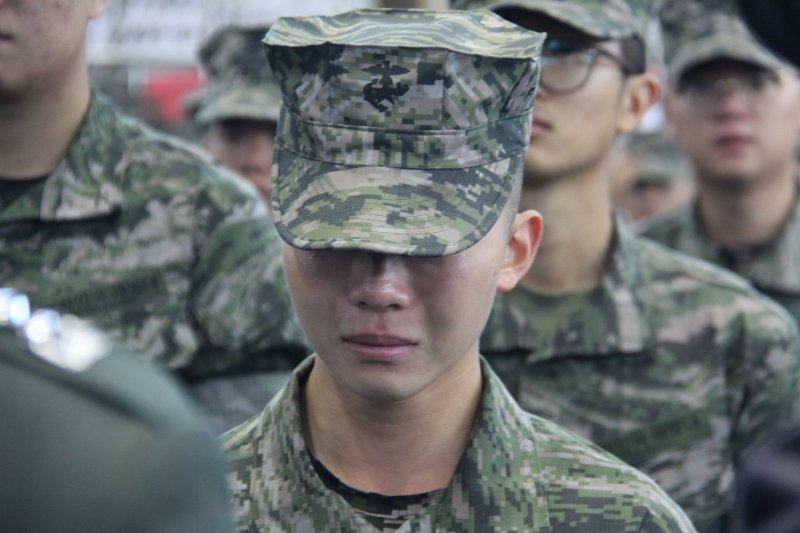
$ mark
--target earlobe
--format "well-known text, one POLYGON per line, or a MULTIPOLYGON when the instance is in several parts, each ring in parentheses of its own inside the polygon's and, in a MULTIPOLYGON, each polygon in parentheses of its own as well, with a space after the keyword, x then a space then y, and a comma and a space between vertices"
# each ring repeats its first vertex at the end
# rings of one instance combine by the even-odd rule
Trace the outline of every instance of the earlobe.
POLYGON ((501 292, 507 292, 512 290, 529 269, 534 259, 541 240, 543 229, 542 215, 532 209, 515 215, 506 249, 506 254, 499 274, 496 289, 501 292))

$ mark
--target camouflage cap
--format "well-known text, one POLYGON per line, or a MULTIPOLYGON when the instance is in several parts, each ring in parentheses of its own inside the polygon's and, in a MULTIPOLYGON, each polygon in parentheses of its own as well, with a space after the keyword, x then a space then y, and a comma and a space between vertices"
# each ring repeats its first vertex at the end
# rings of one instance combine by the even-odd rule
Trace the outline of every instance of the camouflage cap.
POLYGON ((451 9, 467 9, 486 8, 496 12, 508 8, 518 8, 546 15, 558 21, 576 29, 592 37, 603 40, 638 36, 646 43, 648 21, 655 16, 658 0, 451 0, 451 9))
POLYGON ((307 249, 355 249, 420 256, 440 256, 459 252, 481 239, 497 220, 522 169, 522 158, 528 144, 543 35, 523 29, 486 10, 463 12, 387 9, 366 9, 325 17, 288 17, 277 20, 264 40, 269 60, 285 97, 276 136, 273 172, 273 207, 277 231, 292 246, 307 249))
POLYGON ((781 61, 755 39, 740 18, 719 12, 711 12, 697 16, 681 25, 670 38, 675 41, 668 59, 670 75, 673 81, 677 82, 691 68, 718 59, 729 59, 770 69, 775 69, 781 66, 781 61))
POLYGON ((217 31, 204 41, 198 54, 200 62, 207 75, 209 85, 195 115, 197 122, 206 123, 224 119, 241 118, 277 122, 280 108, 280 90, 265 58, 261 41, 268 30, 267 26, 248 28, 233 26, 227 26, 217 31))

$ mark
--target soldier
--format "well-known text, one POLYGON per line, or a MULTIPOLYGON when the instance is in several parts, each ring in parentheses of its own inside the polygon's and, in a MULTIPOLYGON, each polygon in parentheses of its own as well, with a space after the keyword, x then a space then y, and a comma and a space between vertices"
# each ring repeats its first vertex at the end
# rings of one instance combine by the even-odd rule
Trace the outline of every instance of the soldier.
POLYGON ((232 464, 231 480, 238 531, 432 531, 495 532, 630 531, 694 531, 684 514, 648 479, 610 455, 548 422, 522 412, 478 353, 478 339, 497 287, 508 291, 531 263, 541 232, 541 217, 532 210, 516 215, 523 152, 528 144, 542 35, 520 29, 485 11, 464 13, 411 10, 364 10, 334 16, 278 19, 265 39, 269 59, 283 90, 283 108, 276 141, 274 188, 275 221, 283 240, 287 280, 301 322, 317 353, 297 368, 288 386, 256 417, 222 436, 232 464))
POLYGON ((272 153, 280 102, 280 91, 263 54, 260 43, 269 27, 246 28, 234 26, 228 26, 211 35, 203 44, 199 53, 200 62, 207 75, 209 86, 194 117, 196 122, 204 129, 202 143, 216 158, 221 164, 246 178, 258 189, 268 206, 270 202, 272 153))
POLYGON ((714 266, 680 255, 632 234, 626 225, 613 217, 608 195, 608 161, 617 134, 631 132, 660 93, 656 77, 645 72, 642 24, 647 7, 622 1, 571 0, 559 1, 520 0, 503 2, 496 11, 521 26, 547 32, 531 147, 526 153, 521 208, 538 210, 548 222, 537 261, 514 290, 498 296, 481 342, 481 350, 524 408, 578 432, 654 478, 703 531, 725 531, 733 496, 734 474, 742 456, 779 425, 796 417, 800 352, 795 325, 781 308, 754 291, 745 281, 714 266))
POLYGON ((3 468, 0 484, 0 530, 7 532, 67 533, 104 532, 153 533, 157 532, 222 533, 230 532, 230 512, 223 455, 211 431, 173 381, 164 372, 128 354, 115 353, 109 342, 92 327, 75 317, 46 310, 31 311, 26 295, 0 288, 0 400, 3 406, 3 436, 0 440, 3 468))
POLYGON ((130 350, 165 365, 192 382, 220 375, 291 367, 306 354, 283 280, 278 238, 264 206, 254 189, 242 180, 212 163, 205 154, 176 139, 159 133, 118 112, 108 101, 90 91, 84 44, 87 21, 103 12, 103 0, 22 0, 0 4, 0 279, 26 292, 34 305, 72 312, 95 323, 130 350))
POLYGON ((620 139, 615 147, 611 161, 611 201, 615 208, 633 220, 641 220, 677 210, 690 202, 693 192, 693 183, 690 177, 688 160, 678 146, 662 132, 635 132, 620 139))
POLYGON ((719 14, 703 17, 704 25, 685 25, 670 60, 671 90, 667 109, 677 140, 693 162, 698 194, 697 201, 681 211, 648 223, 642 230, 645 235, 673 248, 724 266, 748 279, 760 290, 786 307, 796 320, 800 320, 800 203, 796 149, 800 127, 800 82, 794 68, 781 62, 754 39, 739 20, 719 14))

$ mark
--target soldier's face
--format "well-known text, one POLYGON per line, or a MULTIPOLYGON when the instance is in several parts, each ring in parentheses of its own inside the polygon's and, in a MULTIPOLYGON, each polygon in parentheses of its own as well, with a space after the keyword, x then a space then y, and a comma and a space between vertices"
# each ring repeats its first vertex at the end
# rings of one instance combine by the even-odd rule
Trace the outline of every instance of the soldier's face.
POLYGON ((355 251, 306 251, 284 246, 284 262, 287 280, 300 321, 309 340, 319 357, 314 369, 314 379, 350 397, 380 402, 402 401, 433 391, 477 365, 479 335, 486 322, 496 288, 507 280, 503 265, 506 254, 507 226, 501 221, 478 243, 462 252, 445 257, 423 258, 355 251))
POLYGON ((274 123, 260 120, 232 119, 212 123, 203 140, 203 144, 216 158, 222 165, 241 175, 249 181, 258 189, 269 207, 271 200, 271 171, 276 127, 274 123))
MULTIPOLYGON (((563 57, 562 64, 573 64, 582 73, 576 73, 574 78, 584 80, 579 86, 567 92, 558 92, 541 83, 534 107, 534 119, 530 146, 526 154, 525 165, 526 182, 555 180, 597 167, 608 155, 614 139, 619 131, 620 114, 624 111, 626 99, 625 85, 626 81, 618 61, 612 59, 621 57, 620 45, 616 42, 592 42, 583 34, 562 24, 535 16, 530 22, 525 19, 512 21, 535 30, 548 32, 548 40, 557 40, 564 44, 563 49, 577 51, 571 55, 577 56, 583 51, 593 48, 600 50, 595 61, 587 66, 563 57)), ((549 66, 544 66, 541 80, 547 80, 549 66)))
POLYGON ((787 68, 776 72, 730 61, 714 61, 688 72, 669 100, 668 113, 678 141, 697 167, 699 179, 713 182, 744 183, 781 171, 791 171, 800 123, 800 85, 795 74, 787 68))
POLYGON ((90 19, 102 13, 105 4, 105 0, 0 0, 0 99, 34 95, 37 91, 51 93, 61 87, 70 76, 85 75, 84 48, 86 25, 90 19))

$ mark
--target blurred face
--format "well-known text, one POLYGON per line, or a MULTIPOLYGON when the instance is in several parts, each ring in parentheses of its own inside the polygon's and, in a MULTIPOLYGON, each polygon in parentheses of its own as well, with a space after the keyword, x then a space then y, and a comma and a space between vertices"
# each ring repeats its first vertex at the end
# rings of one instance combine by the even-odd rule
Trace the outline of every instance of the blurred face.
POLYGON ((307 251, 284 246, 284 261, 287 280, 300 321, 319 358, 314 370, 327 376, 337 389, 373 401, 398 401, 411 398, 437 383, 441 383, 477 356, 479 335, 486 322, 506 251, 507 231, 502 219, 483 239, 463 252, 444 257, 424 258, 356 251, 307 251))
POLYGON ((622 91, 625 81, 620 64, 620 45, 615 42, 598 42, 590 40, 584 34, 548 19, 520 12, 512 21, 525 27, 548 32, 539 91, 534 107, 534 119, 530 147, 526 154, 526 180, 548 181, 598 166, 608 155, 617 131, 619 110, 622 103, 622 91))
POLYGON ((0 99, 29 94, 36 89, 52 90, 61 85, 69 76, 85 75, 84 45, 86 26, 89 20, 102 12, 105 0, 0 0, 0 99))
POLYGON ((800 120, 800 87, 796 75, 787 68, 777 72, 733 61, 713 61, 686 73, 670 99, 669 114, 678 141, 697 167, 698 178, 709 182, 728 183, 747 183, 792 165, 800 120))
POLYGON ((271 205, 271 170, 276 127, 275 123, 259 120, 237 119, 231 119, 212 123, 204 139, 204 145, 216 158, 221 164, 239 174, 255 185, 268 205, 271 205))

